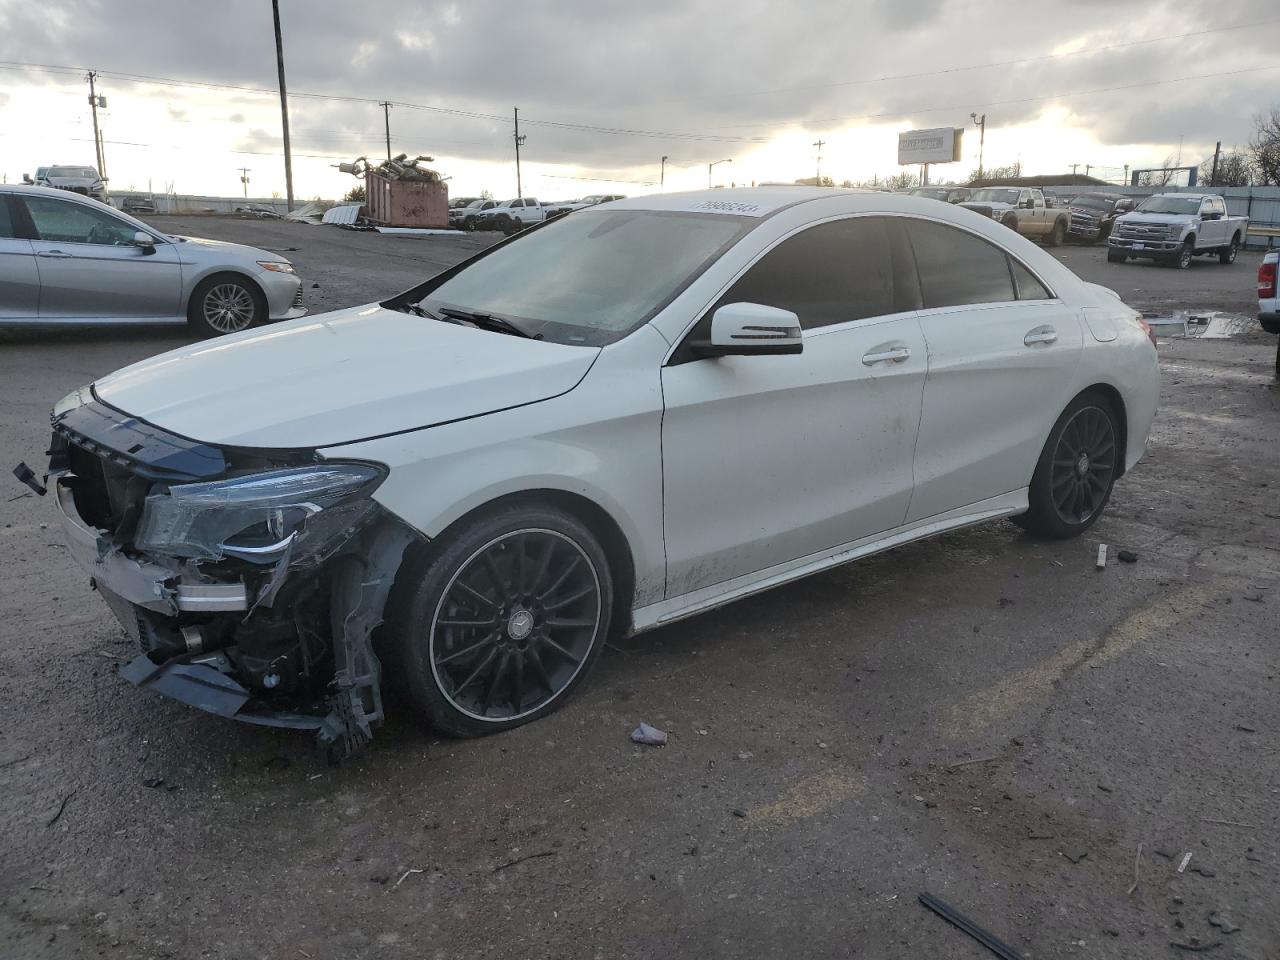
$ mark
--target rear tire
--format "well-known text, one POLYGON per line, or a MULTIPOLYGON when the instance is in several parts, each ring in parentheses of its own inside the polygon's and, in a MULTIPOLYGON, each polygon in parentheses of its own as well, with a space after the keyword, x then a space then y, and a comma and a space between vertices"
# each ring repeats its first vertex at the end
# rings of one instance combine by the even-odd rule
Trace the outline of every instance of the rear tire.
POLYGON ((1072 401, 1054 424, 1037 463, 1029 489, 1029 511, 1013 521, 1035 535, 1051 539, 1066 539, 1078 536, 1094 524, 1105 508, 1122 462, 1118 419, 1110 401, 1099 392, 1086 391, 1072 401))
POLYGON ((235 274, 219 274, 205 279, 195 287, 188 304, 188 322, 193 331, 202 337, 212 337, 241 332, 267 319, 267 306, 265 298, 255 285, 246 279, 235 274))
POLYGON ((1236 260, 1240 244, 1240 237, 1238 233, 1233 236, 1230 245, 1219 250, 1219 262, 1227 266, 1236 260))
POLYGON ((1057 247, 1062 245, 1065 237, 1065 226, 1063 221, 1059 218, 1055 223, 1050 233, 1047 243, 1048 246, 1057 247))
POLYGON ((399 669, 394 672, 409 699, 435 728, 451 736, 472 737, 503 731, 537 719, 559 708, 589 673, 605 645, 613 603, 612 582, 606 555, 594 534, 574 516, 551 506, 527 504, 502 508, 477 516, 407 563, 399 578, 387 623, 388 654, 399 669))

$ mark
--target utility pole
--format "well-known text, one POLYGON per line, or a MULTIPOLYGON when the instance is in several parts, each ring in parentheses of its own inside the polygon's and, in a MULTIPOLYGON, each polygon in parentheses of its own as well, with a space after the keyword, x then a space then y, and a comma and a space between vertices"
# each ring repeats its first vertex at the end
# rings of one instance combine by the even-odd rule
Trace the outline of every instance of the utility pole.
POLYGON ((980 117, 975 113, 971 113, 971 118, 974 123, 980 129, 980 150, 978 174, 981 180, 984 172, 984 155, 985 133, 986 115, 984 112, 980 117))
POLYGON ((1073 177, 1077 174, 1078 163, 1072 163, 1072 175, 1073 177))
POLYGON ((386 153, 388 162, 391 158, 390 132, 389 129, 389 110, 392 105, 389 101, 378 102, 384 108, 384 122, 386 142, 386 153))
POLYGON ((1087 178, 1090 174, 1092 164, 1085 164, 1085 175, 1087 178))
POLYGON ((515 147, 516 166, 517 178, 517 198, 523 198, 520 162, 520 148, 527 138, 520 135, 518 121, 518 108, 513 108, 514 112, 514 131, 513 136, 515 147))
POLYGON ((661 157, 660 172, 660 192, 664 192, 665 186, 665 164, 669 158, 666 154, 661 157))
POLYGON ((96 93, 95 83, 97 72, 90 70, 87 75, 90 91, 88 100, 91 107, 93 121, 96 159, 99 176, 105 180, 107 176, 105 165, 104 147, 100 133, 97 112, 99 106, 106 107, 105 97, 99 97, 96 93))
POLYGON ((284 158, 285 165, 287 210, 291 211, 294 206, 294 197, 292 173, 288 107, 279 7, 279 0, 272 0, 272 4, 281 106, 284 158))
POLYGON ((245 200, 247 198, 247 187, 250 181, 248 174, 251 172, 249 168, 245 168, 239 168, 241 175, 240 179, 243 186, 245 200))
POLYGON ((1217 141, 1213 158, 1210 186, 1218 186, 1218 176, 1221 148, 1221 141, 1217 141))
POLYGON ((812 144, 818 150, 815 172, 815 186, 821 186, 822 182, 820 173, 821 153, 822 148, 826 142, 821 139, 812 144))

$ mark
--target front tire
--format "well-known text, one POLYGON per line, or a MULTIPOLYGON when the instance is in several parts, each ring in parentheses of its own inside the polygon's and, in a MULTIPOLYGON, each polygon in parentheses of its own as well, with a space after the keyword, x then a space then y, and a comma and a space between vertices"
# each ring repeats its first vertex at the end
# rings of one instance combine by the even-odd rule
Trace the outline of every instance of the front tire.
POLYGON ((1195 253, 1194 238, 1188 237, 1175 255, 1172 261, 1172 265, 1179 269, 1189 269, 1195 253))
POLYGON ((1235 234, 1228 246, 1224 247, 1219 250, 1219 262, 1224 265, 1228 265, 1234 263, 1237 257, 1240 244, 1240 239, 1239 234, 1235 234))
POLYGON ((503 508, 476 518, 406 566, 388 622, 389 651, 400 667, 399 680, 413 703, 436 729, 453 736, 472 737, 502 731, 533 721, 559 708, 586 677, 602 651, 610 624, 614 590, 606 554, 594 534, 574 516, 551 506, 527 505, 503 508))
POLYGON ((1107 261, 1110 263, 1123 263, 1127 261, 1128 257, 1124 252, 1112 249, 1108 249, 1107 254, 1107 261))
POLYGON ((1033 534, 1052 539, 1065 539, 1078 536, 1095 523, 1108 502, 1121 462, 1120 434, 1116 414, 1110 402, 1101 394, 1087 390, 1068 405, 1051 430, 1036 467, 1029 489, 1029 511, 1013 520, 1033 534))
POLYGON ((268 312, 264 296, 250 281, 236 275, 222 274, 207 278, 199 283, 193 292, 188 305, 188 321, 193 330, 202 337, 211 337, 240 332, 265 321, 268 312))

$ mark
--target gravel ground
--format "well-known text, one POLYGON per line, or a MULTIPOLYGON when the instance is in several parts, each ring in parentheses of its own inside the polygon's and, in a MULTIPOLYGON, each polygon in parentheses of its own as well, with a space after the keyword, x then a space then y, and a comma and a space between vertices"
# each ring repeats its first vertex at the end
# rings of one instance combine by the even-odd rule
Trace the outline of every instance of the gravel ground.
MULTIPOLYGON (((53 504, 7 486, 0 513, 0 956, 19 958, 755 957, 983 958, 983 949, 916 903, 917 892, 932 891, 1032 958, 1186 957, 1172 943, 1213 948, 1212 958, 1280 957, 1280 657, 1275 640, 1280 579, 1280 395, 1271 376, 1276 341, 1253 328, 1231 339, 1162 341, 1163 397, 1147 458, 1119 484, 1106 517, 1080 542, 1040 544, 1003 521, 944 536, 801 581, 660 631, 613 643, 581 697, 545 721, 484 741, 441 741, 396 708, 368 751, 336 770, 314 758, 307 737, 235 725, 135 691, 113 675, 129 646, 59 545, 53 504), (627 734, 642 719, 672 733, 666 748, 634 747, 627 734), (1097 542, 1137 552, 1138 562, 1094 570, 1097 542)), ((387 237, 269 221, 155 218, 159 227, 284 250, 308 282, 309 305, 318 310, 366 302, 408 286, 491 240, 387 237)), ((96 375, 186 341, 184 330, 12 333, 0 339, 0 450, 39 465, 51 403, 96 375)), ((1139 307, 1252 311, 1254 253, 1227 268, 1205 260, 1184 271, 1105 263, 1101 249, 1064 247, 1057 255, 1139 307)))

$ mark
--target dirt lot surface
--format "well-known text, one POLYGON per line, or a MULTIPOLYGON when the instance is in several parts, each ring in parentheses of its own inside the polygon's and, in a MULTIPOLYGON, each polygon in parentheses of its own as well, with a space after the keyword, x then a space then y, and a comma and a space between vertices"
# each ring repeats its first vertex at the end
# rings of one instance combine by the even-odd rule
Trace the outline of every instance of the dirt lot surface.
MULTIPOLYGON (((1080 542, 1040 543, 1003 521, 944 536, 808 579, 660 631, 613 643, 581 697, 545 721, 481 741, 442 741, 396 709, 369 749, 341 769, 322 764, 305 736, 240 726, 137 691, 113 675, 130 646, 59 544, 54 505, 7 484, 0 506, 0 957, 245 958, 767 957, 984 958, 983 948, 918 904, 919 891, 932 891, 1032 958, 1185 958, 1177 943, 1236 960, 1280 958, 1280 549, 1280 396, 1272 377, 1275 340, 1252 328, 1230 339, 1162 341, 1163 398, 1146 459, 1118 485, 1106 517, 1080 542), (666 748, 635 747, 627 736, 641 719, 671 732, 666 748), (1137 553, 1138 561, 1093 569, 1098 542, 1137 553)), ((161 229, 243 241, 285 252, 306 279, 309 306, 320 311, 385 297, 479 248, 489 238, 392 238, 270 221, 154 218, 161 229)), ((111 369, 188 341, 184 331, 95 330, 0 335, 0 450, 41 466, 50 405, 67 391, 111 369)), ((1086 278, 1110 285, 1136 306, 1250 313, 1257 254, 1229 267, 1200 260, 1188 271, 1106 263, 1100 248, 1065 248, 1057 254, 1086 278)))

